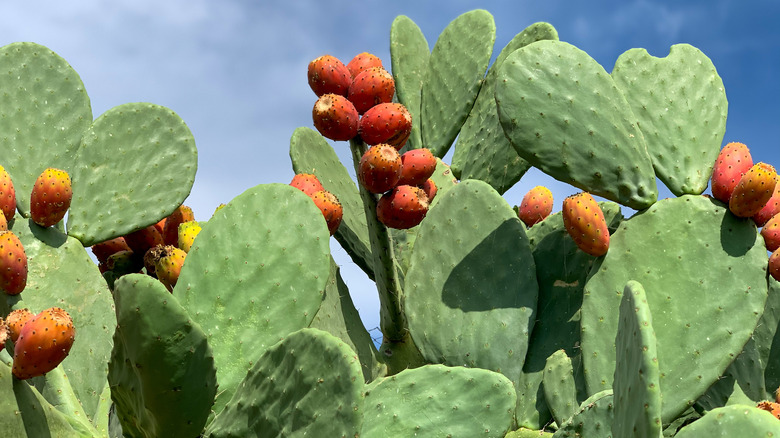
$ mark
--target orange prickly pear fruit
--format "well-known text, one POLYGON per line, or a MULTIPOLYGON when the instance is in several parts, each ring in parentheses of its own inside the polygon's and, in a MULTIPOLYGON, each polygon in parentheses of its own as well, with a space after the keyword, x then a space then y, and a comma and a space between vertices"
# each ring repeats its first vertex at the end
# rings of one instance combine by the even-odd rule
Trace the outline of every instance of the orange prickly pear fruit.
POLYGON ((746 144, 735 142, 731 142, 722 148, 715 162, 711 179, 711 188, 713 196, 724 203, 728 203, 734 189, 737 185, 740 179, 753 165, 752 158, 746 144))
POLYGON ((343 218, 343 208, 336 196, 329 192, 322 190, 314 193, 311 198, 322 213, 325 219, 330 235, 333 235, 338 228, 343 218))
POLYGON ((30 211, 31 217, 35 223, 43 227, 48 227, 57 223, 62 220, 70 206, 72 198, 71 180, 67 172, 63 170, 52 168, 48 168, 38 177, 33 187, 30 202, 30 211))
POLYGON ((166 217, 157 222, 154 226, 162 236, 163 232, 164 234, 164 229, 166 221, 167 221, 167 217, 166 217))
POLYGON ((92 245, 91 248, 92 252, 100 263, 105 263, 110 256, 120 251, 130 250, 130 248, 123 237, 119 237, 92 245))
POLYGON ((386 144, 371 146, 361 157, 358 169, 358 180, 369 192, 377 194, 387 192, 397 185, 402 173, 402 157, 394 147, 386 144))
POLYGON ((400 185, 405 185, 420 186, 434 174, 437 163, 435 155, 427 148, 420 148, 407 151, 401 156, 402 164, 401 178, 398 183, 400 185))
POLYGON ((70 316, 65 310, 56 307, 45 310, 29 320, 24 326, 15 345, 14 352, 12 372, 18 379, 26 379, 42 375, 56 368, 68 355, 75 339, 75 329, 70 316))
POLYGON ((349 88, 348 99, 353 103, 359 114, 362 114, 374 106, 379 104, 392 102, 395 91, 395 84, 393 76, 382 67, 371 67, 357 74, 349 88))
POLYGON ((26 308, 11 311, 6 318, 5 322, 9 332, 9 338, 15 343, 21 333, 22 329, 27 322, 35 316, 35 315, 26 308))
POLYGON ((155 246, 164 244, 162 234, 158 232, 154 224, 123 236, 127 245, 136 254, 143 255, 151 248, 155 246))
POLYGON ((161 255, 157 261, 155 267, 157 277, 165 286, 171 293, 177 282, 181 270, 185 261, 186 256, 186 252, 174 246, 164 246, 161 255))
POLYGON ((346 98, 350 86, 352 82, 352 76, 348 68, 338 59, 330 55, 323 55, 309 62, 307 75, 309 85, 318 97, 329 93, 345 96, 346 98))
POLYGON ((0 231, 8 231, 8 224, 4 214, 1 214, 0 212, 0 231))
POLYGON ((758 213, 767 203, 774 192, 777 182, 777 174, 773 166, 760 162, 751 167, 740 179, 729 200, 729 209, 735 216, 746 218, 751 217, 758 213))
POLYGON ((777 248, 771 255, 769 259, 768 268, 769 273, 775 280, 780 281, 780 248, 777 248))
POLYGON ((180 224, 185 222, 194 221, 194 214, 191 208, 187 206, 182 205, 177 208, 166 219, 165 225, 162 236, 164 244, 175 246, 178 244, 178 229, 180 224))
POLYGON ((382 143, 389 144, 400 150, 405 144, 409 137, 412 127, 412 116, 404 105, 397 103, 385 103, 374 106, 370 109, 360 118, 359 133, 364 142, 369 145, 374 145, 382 143))
POLYGON ((201 226, 195 221, 191 221, 180 224, 179 228, 178 247, 184 251, 188 253, 192 247, 195 239, 201 230, 201 226))
POLYGON ((378 220, 386 226, 391 228, 400 229, 406 229, 411 228, 417 225, 423 220, 427 213, 429 205, 428 197, 422 189, 418 187, 406 185, 400 185, 395 187, 392 191, 385 194, 378 200, 376 211, 378 220))
POLYGON ((357 135, 359 123, 359 115, 353 104, 346 98, 342 96, 334 94, 323 94, 316 102, 312 111, 313 124, 320 134, 329 139, 336 141, 346 141, 351 139, 357 135))
POLYGON ((775 187, 773 194, 769 200, 756 215, 752 216, 754 221, 758 227, 763 227, 769 220, 780 212, 780 178, 775 187))
POLYGON ((13 218, 16 208, 16 201, 15 190, 9 174, 1 165, 0 167, 0 212, 5 218, 7 223, 13 218))
POLYGON ((313 174, 301 173, 295 175, 291 181, 290 185, 302 191, 309 196, 318 191, 325 190, 318 178, 313 174))
POLYGON ((9 295, 19 295, 26 287, 28 271, 28 263, 26 254, 23 245, 16 235, 11 231, 0 231, 0 289, 9 295))
POLYGON ((370 53, 364 52, 357 55, 346 65, 351 74, 353 79, 359 74, 365 70, 376 67, 383 68, 382 62, 380 58, 370 53))
POLYGON ((576 244, 581 250, 593 256, 598 257, 607 253, 609 246, 610 237, 608 227, 603 212, 593 197, 588 192, 582 192, 566 198, 563 202, 562 216, 565 228, 576 244))
POLYGON ((778 213, 769 220, 764 226, 761 231, 761 234, 765 242, 767 250, 771 252, 774 251, 780 247, 780 213, 778 213))
POLYGON ((553 204, 553 196, 551 191, 547 188, 543 186, 536 186, 525 194, 518 211, 518 217, 529 227, 545 219, 552 212, 553 204))
POLYGON ((432 202, 437 192, 437 187, 434 181, 430 178, 425 181, 421 187, 425 193, 427 197, 429 202, 432 202))
POLYGON ((5 344, 10 337, 9 331, 8 327, 5 322, 1 317, 0 319, 0 350, 1 350, 5 348, 5 344))

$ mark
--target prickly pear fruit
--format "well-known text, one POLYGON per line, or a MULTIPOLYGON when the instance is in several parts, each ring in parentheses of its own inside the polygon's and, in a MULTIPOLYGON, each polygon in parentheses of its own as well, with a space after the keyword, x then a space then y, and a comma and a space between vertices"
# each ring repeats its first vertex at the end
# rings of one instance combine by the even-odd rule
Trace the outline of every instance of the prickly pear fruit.
POLYGON ((187 253, 180 249, 174 246, 166 246, 162 248, 162 253, 156 263, 155 269, 157 277, 171 293, 177 282, 181 270, 185 261, 187 253))
POLYGON ((359 115, 353 104, 346 98, 342 96, 334 94, 323 94, 316 102, 312 111, 313 123, 316 129, 326 138, 336 141, 346 141, 356 136, 358 132, 359 115))
POLYGON ((138 255, 130 249, 126 251, 121 251, 111 255, 106 262, 106 268, 114 273, 116 278, 126 274, 135 273, 140 273, 144 266, 143 257, 138 255))
POLYGON ((437 162, 436 158, 430 150, 426 148, 420 148, 407 151, 401 157, 402 164, 401 177, 398 183, 400 185, 405 185, 420 186, 434 174, 437 162))
POLYGON ((0 214, 0 231, 7 231, 8 229, 8 224, 4 214, 0 214))
POLYGON ((308 66, 308 81, 311 88, 318 97, 329 93, 345 96, 346 98, 350 86, 352 82, 352 76, 348 68, 338 59, 330 55, 323 55, 311 61, 308 66))
POLYGON ((6 170, 0 165, 0 212, 5 218, 7 223, 13 218, 16 208, 16 201, 15 190, 10 176, 6 170))
POLYGON ((766 205, 774 192, 777 181, 777 175, 773 166, 760 162, 751 167, 742 177, 735 188, 729 200, 729 210, 736 216, 745 218, 754 216, 766 205))
POLYGON ((777 418, 780 419, 780 404, 775 402, 767 401, 761 401, 757 403, 757 408, 764 410, 769 412, 777 418))
POLYGON ((17 295, 21 293, 26 286, 28 271, 28 263, 26 254, 23 245, 16 235, 11 231, 2 231, 0 234, 0 287, 7 295, 17 295))
POLYGON ((176 246, 178 243, 178 229, 180 224, 185 222, 194 221, 194 214, 191 208, 184 205, 182 205, 177 208, 167 218, 162 236, 165 245, 169 245, 176 246))
POLYGON ((421 187, 427 196, 429 203, 432 202, 437 192, 437 187, 434 181, 430 178, 425 181, 421 187))
POLYGON ((767 250, 771 252, 774 251, 780 247, 780 213, 778 213, 769 220, 763 227, 761 231, 761 234, 764 239, 767 250))
POLYGON ((302 191, 309 196, 318 191, 325 190, 318 178, 313 174, 302 173, 300 174, 296 174, 291 181, 290 185, 302 191))
POLYGON ((180 224, 179 229, 178 244, 177 246, 184 251, 188 253, 194 243, 195 239, 201 230, 201 226, 195 221, 191 221, 180 224))
POLYGON ((553 196, 550 190, 543 186, 536 186, 530 190, 525 194, 518 211, 518 217, 529 227, 543 220, 552 212, 553 204, 553 196))
POLYGON ((382 143, 390 144, 400 150, 408 139, 412 128, 412 119, 411 115, 404 105, 397 103, 385 103, 374 106, 365 113, 360 120, 359 133, 364 142, 369 145, 374 145, 382 143))
POLYGON ((15 345, 14 352, 12 372, 18 379, 26 379, 42 375, 56 368, 68 355, 75 339, 75 329, 70 316, 64 309, 53 307, 43 311, 31 319, 25 324, 15 345))
POLYGON ((351 74, 353 79, 364 70, 377 67, 381 68, 383 67, 381 59, 375 55, 365 52, 364 52, 357 55, 346 65, 351 74))
POLYGON ((147 250, 143 257, 143 264, 147 274, 151 276, 156 277, 156 265, 157 261, 161 258, 164 252, 165 245, 158 245, 147 250))
POLYGON ((742 176, 754 165, 749 150, 745 144, 736 142, 731 142, 722 148, 715 162, 711 179, 711 190, 714 197, 724 203, 728 203, 734 189, 742 176))
POLYGON ((167 217, 166 217, 157 222, 154 226, 162 236, 163 232, 164 234, 164 229, 166 221, 167 221, 167 217))
POLYGON ((1 317, 0 320, 0 350, 1 350, 5 348, 5 344, 10 337, 9 330, 5 322, 1 317))
POLYGON ((780 177, 779 177, 772 196, 769 200, 756 215, 752 216, 754 221, 758 227, 763 227, 769 220, 780 212, 780 177))
POLYGON ((363 186, 371 193, 383 193, 388 191, 397 185, 402 171, 402 160, 400 155, 394 147, 386 144, 381 144, 370 147, 361 157, 358 169, 358 179, 363 186))
POLYGON ((91 250, 99 262, 104 263, 106 262, 109 256, 120 251, 130 250, 130 247, 126 243, 124 238, 122 236, 95 244, 91 246, 91 250))
POLYGON ((780 281, 780 248, 774 251, 771 255, 769 259, 768 268, 769 273, 775 280, 780 281))
POLYGON ((330 235, 333 235, 338 228, 343 218, 343 208, 335 195, 327 191, 323 190, 314 193, 311 197, 315 204, 321 211, 325 219, 330 235))
POLYGON ((162 234, 158 232, 156 227, 152 225, 149 226, 123 236, 128 247, 135 253, 141 255, 145 254, 147 250, 155 246, 164 244, 162 234))
POLYGON ((52 168, 47 168, 37 179, 33 187, 30 202, 30 212, 32 220, 37 224, 43 227, 48 227, 57 223, 62 220, 70 206, 72 197, 71 179, 67 172, 63 170, 52 168))
POLYGON ((16 342, 25 324, 35 316, 35 315, 26 308, 11 311, 6 318, 5 322, 8 328, 11 341, 16 342))
POLYGON ((363 114, 372 107, 379 104, 392 102, 395 91, 395 84, 393 76, 382 67, 372 67, 361 72, 355 77, 349 89, 348 98, 354 105, 359 114, 363 114))
POLYGON ((565 228, 576 244, 581 250, 593 256, 600 257, 608 252, 610 236, 603 212, 593 197, 588 192, 582 192, 566 198, 563 202, 562 216, 565 228))
POLYGON ((378 200, 376 212, 378 220, 386 226, 391 228, 400 229, 406 229, 411 228, 419 224, 427 214, 429 203, 428 197, 421 188, 407 185, 400 185, 395 187, 392 191, 385 194, 378 200))

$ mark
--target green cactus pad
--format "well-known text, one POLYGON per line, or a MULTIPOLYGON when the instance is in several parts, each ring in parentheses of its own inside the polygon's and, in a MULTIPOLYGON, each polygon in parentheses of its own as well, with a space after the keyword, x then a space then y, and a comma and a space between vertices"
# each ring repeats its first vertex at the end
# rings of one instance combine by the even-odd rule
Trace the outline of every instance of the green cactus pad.
POLYGON ((694 422, 682 428, 675 436, 679 438, 699 438, 703 437, 714 438, 721 437, 725 438, 742 437, 773 437, 780 436, 780 421, 770 413, 752 406, 742 405, 733 405, 713 410, 694 422))
POLYGON ((64 59, 46 47, 33 43, 21 42, 10 44, 0 48, 0 117, 4 134, 0 140, 0 148, 3 152, 1 164, 11 175, 16 190, 17 206, 22 215, 29 217, 29 200, 35 180, 48 166, 71 172, 75 165, 73 160, 84 132, 92 121, 92 112, 88 95, 78 74, 64 59))
MULTIPOLYGON (((569 356, 578 360, 575 375, 578 387, 583 389, 578 393, 577 404, 586 398, 578 346, 580 335, 579 313, 586 278, 596 258, 580 250, 565 229, 561 213, 557 212, 528 229, 527 233, 534 257, 539 285, 538 312, 530 340, 529 349, 518 388, 518 398, 522 400, 516 413, 518 424, 536 429, 544 427, 550 417, 540 387, 546 362, 553 353, 563 348, 569 356)), ((615 230, 623 218, 619 205, 611 202, 599 202, 610 230, 615 230)))
POLYGON ((401 15, 395 18, 391 26, 390 37, 390 50, 392 71, 395 80, 396 94, 399 102, 405 106, 410 113, 413 121, 411 134, 407 143, 404 148, 408 150, 423 147, 420 126, 421 94, 423 79, 427 70, 430 54, 428 43, 419 27, 409 18, 409 17, 401 15))
POLYGON ((775 280, 770 276, 768 276, 768 285, 769 293, 765 309, 754 333, 754 337, 761 362, 764 368, 764 372, 765 388, 769 391, 776 391, 780 386, 780 329, 780 286, 780 282, 775 280))
POLYGON ((657 187, 652 163, 630 107, 609 74, 585 52, 565 42, 547 40, 533 43, 510 54, 499 69, 495 95, 500 121, 506 135, 520 156, 536 167, 554 178, 584 190, 635 209, 645 209, 657 200, 657 187))
POLYGON ((381 379, 366 388, 364 418, 360 436, 364 438, 408 437, 503 437, 511 426, 516 397, 512 383, 503 375, 485 370, 437 365, 427 365, 419 368, 405 370, 393 376, 381 379))
POLYGON ((349 291, 340 274, 340 269, 331 258, 330 274, 323 301, 314 319, 309 327, 326 331, 339 338, 357 353, 365 381, 369 382, 386 372, 386 367, 379 360, 379 355, 370 335, 362 323, 360 316, 353 303, 349 291))
POLYGON ((567 423, 563 425, 553 434, 553 438, 612 438, 611 427, 614 416, 614 407, 612 390, 604 390, 593 395, 583 402, 575 415, 571 417, 567 423))
POLYGON ((217 391, 216 373, 213 356, 205 334, 161 283, 157 279, 141 274, 129 274, 116 281, 114 296, 116 304, 117 325, 109 375, 111 393, 124 433, 133 436, 197 436, 203 430, 217 391))
POLYGON ((82 424, 79 420, 64 414, 46 400, 35 387, 26 382, 13 378, 11 370, 11 358, 3 349, 0 353, 0 422, 4 436, 17 438, 58 437, 97 437, 98 433, 88 425, 82 424))
POLYGON ((533 42, 546 39, 557 40, 558 34, 554 27, 547 23, 534 23, 515 36, 500 53, 488 72, 472 109, 459 134, 452 160, 453 171, 458 179, 479 179, 487 182, 502 194, 516 183, 532 165, 520 158, 506 137, 499 121, 495 100, 495 88, 498 75, 498 68, 510 53, 533 42))
POLYGON ((652 317, 642 285, 635 281, 629 281, 625 286, 619 310, 619 319, 616 340, 616 366, 614 374, 613 395, 615 403, 612 433, 615 437, 656 438, 662 435, 660 379, 659 364, 656 352, 656 336, 653 328, 652 317))
POLYGON ((73 199, 68 218, 68 234, 78 239, 87 246, 129 233, 153 224, 166 217, 185 201, 191 190, 197 168, 197 152, 192 134, 180 117, 170 109, 149 103, 132 103, 114 107, 98 117, 85 133, 77 158, 78 166, 74 166, 71 175, 73 187, 73 199))
POLYGON ((611 75, 616 85, 625 96, 635 115, 646 142, 657 176, 675 195, 700 194, 706 189, 725 133, 728 104, 723 83, 710 59, 695 47, 685 44, 672 45, 668 56, 663 58, 652 57, 645 49, 632 49, 622 54, 617 60, 611 75))
POLYGON ((342 205, 343 211, 343 217, 342 222, 334 235, 336 239, 359 267, 372 279, 374 278, 370 243, 363 205, 358 188, 346 169, 327 140, 314 130, 302 127, 295 130, 290 140, 290 155, 294 172, 315 174, 325 189, 334 194, 342 205))
POLYGON ((428 67, 424 76, 421 101, 421 123, 423 146, 431 150, 438 157, 443 157, 449 149, 466 119, 476 99, 491 57, 495 38, 495 23, 491 14, 484 10, 474 10, 460 15, 445 28, 439 37, 431 53, 428 67))
POLYGON ((309 197, 301 191, 286 184, 276 183, 251 187, 221 209, 204 225, 187 257, 173 293, 192 317, 207 333, 209 344, 213 346, 220 392, 217 397, 214 410, 218 413, 233 393, 259 356, 268 348, 290 333, 310 325, 321 303, 330 272, 329 235, 323 215, 309 197))
POLYGON ((524 428, 520 428, 520 429, 510 432, 505 435, 505 438, 551 438, 554 433, 524 428))
POLYGON ((321 330, 306 328, 290 334, 262 354, 241 383, 233 398, 209 426, 204 435, 210 437, 289 436, 359 437, 363 411, 363 381, 360 364, 352 350, 337 338, 321 330))
POLYGON ((18 296, 5 296, 0 302, 0 317, 19 307, 28 307, 33 314, 55 306, 65 309, 72 318, 76 332, 75 341, 69 355, 60 366, 68 376, 68 382, 79 399, 88 418, 93 419, 102 393, 107 384, 108 363, 112 347, 112 337, 116 322, 111 295, 97 267, 80 243, 53 228, 43 228, 26 219, 16 218, 9 224, 11 230, 20 238, 28 259, 28 281, 25 290, 18 296))
POLYGON ((756 345, 755 338, 750 338, 738 357, 729 365, 726 371, 697 401, 695 407, 700 411, 708 411, 731 404, 739 403, 748 404, 775 397, 766 393, 764 378, 764 366, 759 356, 759 352, 756 345))
POLYGON ((571 359, 567 354, 565 350, 559 350, 548 357, 546 365, 543 375, 543 389, 546 403, 555 421, 559 426, 565 424, 578 410, 580 404, 578 400, 579 391, 575 381, 574 370, 571 359))
POLYGON ((743 348, 755 328, 767 298, 766 251, 761 237, 752 221, 738 219, 721 203, 702 196, 687 195, 678 198, 667 199, 623 222, 612 236, 609 251, 594 267, 586 284, 582 308, 582 350, 589 393, 611 387, 615 362, 615 337, 618 321, 618 311, 625 284, 631 279, 643 284, 653 319, 661 376, 660 383, 663 394, 662 419, 667 424, 693 404, 726 369, 743 348), (702 260, 706 260, 707 269, 703 269, 702 260))
POLYGON ((405 282, 405 308, 412 337, 428 362, 454 366, 463 365, 499 371, 516 384, 520 375, 534 318, 538 289, 533 259, 523 225, 503 198, 488 183, 468 179, 445 192, 420 225, 405 282))

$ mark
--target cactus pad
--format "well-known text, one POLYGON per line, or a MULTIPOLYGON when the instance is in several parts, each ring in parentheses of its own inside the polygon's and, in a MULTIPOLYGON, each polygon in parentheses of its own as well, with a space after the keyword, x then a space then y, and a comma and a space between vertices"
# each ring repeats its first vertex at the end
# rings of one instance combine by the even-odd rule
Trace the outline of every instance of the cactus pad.
POLYGON ((430 54, 428 43, 419 27, 409 18, 409 17, 401 15, 395 18, 391 26, 390 39, 390 50, 392 70, 395 79, 396 93, 399 102, 405 106, 412 116, 413 121, 411 134, 405 148, 410 149, 425 147, 422 142, 420 123, 421 95, 423 80, 427 70, 430 54))

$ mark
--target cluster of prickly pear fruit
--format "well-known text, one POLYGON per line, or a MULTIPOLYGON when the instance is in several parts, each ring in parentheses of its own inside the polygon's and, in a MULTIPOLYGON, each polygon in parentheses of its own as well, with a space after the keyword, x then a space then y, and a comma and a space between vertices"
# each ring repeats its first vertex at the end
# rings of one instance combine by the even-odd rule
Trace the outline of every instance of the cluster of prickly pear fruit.
POLYGON ((341 223, 343 216, 343 208, 336 196, 324 189, 321 183, 314 174, 296 174, 290 183, 291 186, 300 190, 309 196, 322 213, 329 231, 330 235, 334 234, 341 223))
POLYGON ((13 370, 14 376, 20 379, 26 379, 42 375, 51 371, 59 365, 70 353, 75 337, 76 331, 70 316, 65 310, 57 307, 46 309, 36 315, 30 317, 21 326, 17 336, 13 331, 12 338, 14 343, 13 370))

